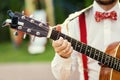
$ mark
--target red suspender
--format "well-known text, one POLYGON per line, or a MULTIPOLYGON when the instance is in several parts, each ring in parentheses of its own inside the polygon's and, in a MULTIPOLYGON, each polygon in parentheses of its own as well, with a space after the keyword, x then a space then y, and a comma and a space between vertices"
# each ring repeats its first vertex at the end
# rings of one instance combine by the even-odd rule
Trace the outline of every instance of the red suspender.
MULTIPOLYGON (((85 14, 83 12, 79 17, 79 25, 80 29, 79 27, 80 31, 80 37, 81 35, 80 39, 82 43, 83 42, 87 44, 87 36, 86 27, 85 14)), ((87 63, 87 56, 83 54, 82 57, 83 61, 83 65, 84 69, 89 69, 88 68, 87 63)), ((87 80, 88 80, 88 72, 85 70, 84 71, 84 79, 87 80)))

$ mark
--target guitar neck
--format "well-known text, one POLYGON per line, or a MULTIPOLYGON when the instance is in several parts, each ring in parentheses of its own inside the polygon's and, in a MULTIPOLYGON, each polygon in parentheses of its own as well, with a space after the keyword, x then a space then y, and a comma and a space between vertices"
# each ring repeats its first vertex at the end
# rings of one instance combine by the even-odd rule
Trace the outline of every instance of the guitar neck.
POLYGON ((58 37, 63 37, 63 38, 68 40, 71 44, 74 50, 75 50, 83 54, 84 54, 89 57, 98 61, 103 64, 107 65, 109 67, 114 69, 118 71, 120 71, 120 61, 119 63, 120 60, 111 56, 104 53, 105 52, 99 51, 99 50, 92 47, 83 43, 72 38, 60 32, 53 29, 50 37, 51 39, 56 40, 60 38, 58 37))

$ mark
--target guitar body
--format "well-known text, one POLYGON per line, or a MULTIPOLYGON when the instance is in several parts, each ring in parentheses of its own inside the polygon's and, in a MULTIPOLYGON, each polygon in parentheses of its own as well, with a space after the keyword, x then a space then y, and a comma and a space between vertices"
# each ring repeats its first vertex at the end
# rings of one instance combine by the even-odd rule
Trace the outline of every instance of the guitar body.
MULTIPOLYGON (((120 72, 117 71, 112 69, 113 68, 110 68, 104 65, 101 65, 100 76, 99 75, 99 80, 120 80, 120 72)), ((107 47, 106 52, 106 54, 108 54, 112 56, 120 59, 120 42, 116 42, 111 44, 107 47)))

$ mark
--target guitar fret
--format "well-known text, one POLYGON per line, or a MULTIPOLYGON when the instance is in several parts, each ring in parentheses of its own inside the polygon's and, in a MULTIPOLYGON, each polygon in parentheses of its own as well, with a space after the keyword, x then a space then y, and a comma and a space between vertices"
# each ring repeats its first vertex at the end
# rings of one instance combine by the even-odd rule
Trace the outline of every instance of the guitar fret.
POLYGON ((101 63, 105 64, 104 61, 104 53, 102 53, 101 59, 101 63))
POLYGON ((84 43, 82 46, 81 53, 85 54, 86 46, 84 43))
POLYGON ((93 48, 92 47, 88 56, 91 57, 91 53, 93 48))
POLYGON ((110 56, 108 54, 107 59, 107 64, 109 67, 110 63, 110 56))
POLYGON ((118 69, 120 72, 120 60, 118 60, 119 64, 118 62, 118 69))
POLYGON ((119 60, 118 69, 120 72, 120 62, 119 60))
POLYGON ((116 69, 117 71, 117 59, 114 58, 113 69, 116 69))
POLYGON ((113 58, 111 56, 111 62, 110 67, 114 66, 113 65, 113 58))
POLYGON ((81 51, 82 51, 83 44, 81 43, 80 47, 79 52, 82 53, 81 51))
POLYGON ((118 69, 119 61, 120 60, 117 60, 116 65, 116 69, 118 69))
POLYGON ((85 48, 85 52, 83 53, 87 55, 87 52, 86 54, 88 46, 86 44, 85 48))
POLYGON ((93 59, 95 59, 96 49, 94 50, 93 59))
POLYGON ((113 69, 114 68, 116 67, 116 59, 114 59, 113 69))
POLYGON ((98 55, 97 60, 100 61, 100 58, 101 54, 100 53, 102 52, 98 51, 98 55))
POLYGON ((113 67, 115 69, 117 69, 117 59, 114 58, 114 62, 113 67))
POLYGON ((116 59, 113 60, 114 64, 113 62, 113 68, 117 67, 116 66, 116 59))
POLYGON ((89 55, 92 59, 93 58, 95 51, 94 47, 93 49, 92 47, 91 54, 89 55))
POLYGON ((101 53, 100 55, 100 51, 96 50, 99 51, 95 53, 98 53, 96 61, 97 59, 99 61, 101 53))
POLYGON ((86 54, 88 57, 91 53, 91 49, 93 49, 89 46, 87 46, 86 53, 86 54))
POLYGON ((110 55, 109 58, 109 63, 108 61, 109 65, 108 63, 109 67, 113 67, 111 65, 112 61, 111 63, 112 60, 110 55))
POLYGON ((81 54, 81 49, 82 43, 78 43, 76 46, 76 51, 80 52, 81 54))
POLYGON ((96 49, 94 49, 94 53, 92 58, 94 59, 95 55, 96 49))
POLYGON ((97 60, 100 62, 101 62, 101 58, 102 52, 100 51, 98 52, 98 56, 97 60))
POLYGON ((99 52, 101 51, 96 50, 95 53, 94 59, 97 60, 99 59, 99 52))
POLYGON ((72 45, 74 50, 75 48, 76 52, 78 50, 76 50, 78 41, 77 41, 73 39, 72 38, 71 47, 72 45))
POLYGON ((60 37, 60 33, 59 31, 56 39, 58 40, 60 37))
POLYGON ((108 65, 109 64, 108 60, 108 56, 106 54, 105 56, 105 60, 104 64, 108 65))
POLYGON ((76 41, 75 46, 75 50, 76 50, 78 42, 79 41, 76 41))
POLYGON ((100 61, 100 58, 101 54, 99 50, 96 50, 95 53, 94 59, 100 61))

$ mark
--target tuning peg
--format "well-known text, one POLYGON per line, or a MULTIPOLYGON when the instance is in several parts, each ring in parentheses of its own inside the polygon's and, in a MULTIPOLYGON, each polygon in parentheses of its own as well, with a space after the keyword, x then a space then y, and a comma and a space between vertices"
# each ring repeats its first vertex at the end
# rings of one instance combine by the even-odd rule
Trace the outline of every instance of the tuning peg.
POLYGON ((18 26, 18 29, 21 30, 22 28, 22 26, 18 26))
POLYGON ((26 33, 23 35, 23 39, 25 39, 27 35, 26 33))
POLYGON ((34 23, 34 20, 30 20, 31 23, 34 23))
POLYGON ((16 30, 13 34, 13 35, 18 36, 18 32, 16 30))
POLYGON ((36 32, 36 35, 39 36, 40 34, 40 32, 36 32))
POLYGON ((33 18, 33 15, 28 16, 31 18, 33 18))
POLYGON ((7 19, 2 23, 2 27, 9 26, 11 23, 11 19, 7 19))
POLYGON ((31 29, 29 28, 28 27, 27 32, 31 32, 31 29))
POLYGON ((2 28, 3 27, 10 25, 9 23, 3 22, 2 24, 2 28))

